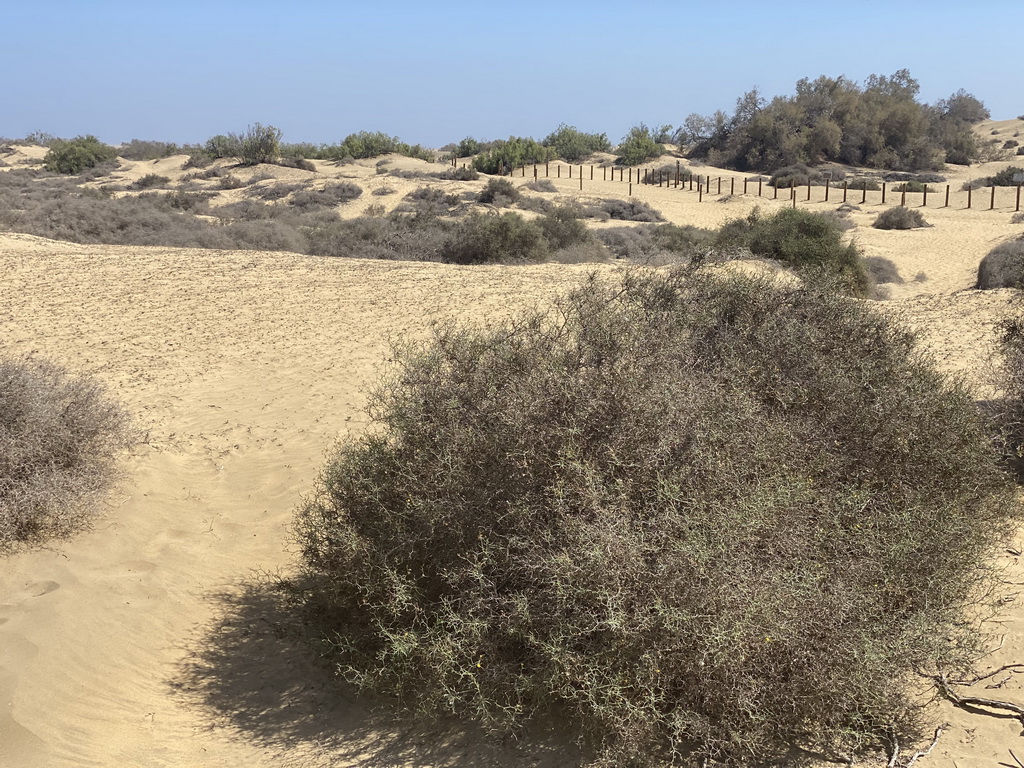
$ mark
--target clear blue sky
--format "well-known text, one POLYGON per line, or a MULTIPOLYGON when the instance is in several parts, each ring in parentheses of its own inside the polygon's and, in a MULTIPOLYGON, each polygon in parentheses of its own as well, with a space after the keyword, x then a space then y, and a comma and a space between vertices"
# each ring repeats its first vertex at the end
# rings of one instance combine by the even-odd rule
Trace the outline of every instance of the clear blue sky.
POLYGON ((433 148, 470 135, 484 140, 526 134, 541 138, 562 122, 618 140, 637 122, 678 125, 690 112, 732 111, 736 97, 756 85, 765 96, 791 93, 798 78, 841 74, 857 81, 907 67, 922 86, 920 98, 932 102, 962 88, 981 98, 998 120, 1024 114, 1024 32, 1021 0, 764 1, 582 2, 409 2, 402 0, 319 2, 91 0, 16 2, 0 2, 0 73, 0 136, 21 137, 36 129, 65 137, 91 133, 112 144, 135 138, 194 143, 259 122, 283 129, 285 141, 335 142, 356 130, 380 130, 433 148))

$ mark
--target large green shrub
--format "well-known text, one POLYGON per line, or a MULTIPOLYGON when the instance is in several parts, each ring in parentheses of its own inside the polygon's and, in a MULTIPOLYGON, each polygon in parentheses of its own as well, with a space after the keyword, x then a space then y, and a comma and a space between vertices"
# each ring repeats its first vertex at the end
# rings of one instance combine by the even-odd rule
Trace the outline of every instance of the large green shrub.
POLYGON ((562 124, 542 141, 543 145, 553 148, 559 158, 568 162, 577 162, 597 152, 610 151, 611 146, 606 134, 588 134, 580 131, 573 126, 562 124))
POLYGON ((556 158, 556 153, 553 148, 544 146, 531 138, 511 137, 506 141, 496 141, 492 143, 491 147, 477 155, 473 161, 473 167, 480 172, 490 174, 506 173, 516 168, 530 164, 547 162, 556 158))
POLYGON ((432 151, 419 145, 410 145, 395 137, 382 132, 362 131, 348 135, 339 145, 325 147, 321 154, 321 158, 339 160, 346 157, 357 159, 368 159, 391 153, 407 156, 432 162, 435 158, 432 151))
POLYGON ((746 218, 730 221, 720 229, 715 242, 721 247, 746 247, 754 254, 779 261, 793 268, 806 277, 813 278, 823 275, 829 280, 837 280, 846 291, 857 296, 866 296, 871 286, 867 271, 856 244, 843 242, 843 230, 837 217, 795 209, 785 208, 770 216, 764 216, 756 209, 746 218))
POLYGON ((648 160, 660 157, 664 151, 664 147, 660 144, 655 142, 648 128, 644 124, 632 127, 616 150, 618 154, 617 162, 626 165, 638 165, 648 160))
POLYGON ((237 137, 238 157, 242 165, 271 164, 278 158, 282 133, 278 128, 257 123, 248 127, 244 133, 237 137))
POLYGON ((126 412, 108 397, 98 383, 85 377, 74 376, 55 365, 37 359, 9 358, 0 360, 0 550, 16 542, 34 543, 51 537, 63 537, 84 528, 96 511, 95 505, 117 476, 115 459, 132 441, 126 412))
POLYGON ((55 140, 50 144, 50 148, 43 160, 45 169, 55 173, 70 174, 76 174, 101 164, 116 161, 117 153, 116 149, 99 141, 95 136, 87 135, 68 140, 55 140))
POLYGON ((792 755, 794 746, 837 752, 887 741, 912 725, 918 700, 908 686, 918 670, 957 669, 971 658, 976 641, 964 612, 978 599, 985 558, 1019 512, 969 393, 938 375, 908 333, 865 306, 831 291, 702 271, 627 275, 620 284, 591 279, 548 314, 534 313, 488 328, 440 327, 431 341, 398 347, 395 368, 370 397, 373 428, 338 447, 296 520, 304 570, 292 585, 337 672, 356 686, 385 693, 417 711, 468 716, 501 729, 555 713, 600 751, 605 765, 657 766, 684 753, 745 764, 792 755))

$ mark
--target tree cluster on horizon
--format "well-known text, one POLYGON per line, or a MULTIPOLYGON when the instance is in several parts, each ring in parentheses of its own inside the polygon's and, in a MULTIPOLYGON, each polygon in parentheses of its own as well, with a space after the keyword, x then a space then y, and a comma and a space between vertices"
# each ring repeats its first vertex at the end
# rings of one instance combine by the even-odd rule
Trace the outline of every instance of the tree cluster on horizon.
POLYGON ((889 76, 871 75, 862 86, 842 76, 799 80, 793 96, 778 96, 768 102, 756 88, 739 97, 731 117, 720 110, 709 116, 690 114, 675 135, 676 142, 690 146, 689 156, 704 159, 710 164, 742 171, 769 171, 796 163, 811 165, 830 162, 903 171, 940 170, 944 163, 969 164, 978 159, 980 148, 971 126, 991 116, 981 100, 961 89, 932 105, 917 101, 920 85, 904 68, 889 76))

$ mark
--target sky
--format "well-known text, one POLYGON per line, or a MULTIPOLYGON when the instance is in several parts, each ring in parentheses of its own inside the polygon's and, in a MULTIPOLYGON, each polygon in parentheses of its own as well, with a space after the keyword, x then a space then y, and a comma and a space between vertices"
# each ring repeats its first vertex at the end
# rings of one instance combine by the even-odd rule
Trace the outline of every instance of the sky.
POLYGON ((920 100, 933 102, 963 88, 983 100, 997 120, 1024 114, 1024 40, 1020 0, 913 0, 660 2, 627 1, 408 2, 401 0, 322 2, 85 0, 18 2, 0 0, 0 73, 0 136, 17 139, 37 130, 65 138, 90 133, 114 145, 134 138, 190 143, 259 123, 282 129, 285 142, 337 142, 356 130, 380 131, 433 148, 470 136, 486 140, 516 135, 543 138, 562 122, 618 141, 637 123, 680 125, 688 114, 733 110, 737 97, 756 86, 765 97, 792 93, 797 79, 844 75, 854 81, 907 68, 921 84, 920 100))

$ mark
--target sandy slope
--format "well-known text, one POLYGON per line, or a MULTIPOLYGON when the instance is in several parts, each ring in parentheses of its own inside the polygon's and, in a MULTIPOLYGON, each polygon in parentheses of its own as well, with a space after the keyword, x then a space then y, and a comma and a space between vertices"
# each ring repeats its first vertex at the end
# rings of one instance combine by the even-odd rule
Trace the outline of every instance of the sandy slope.
MULTIPOLYGON (((23 552, 0 563, 0 766, 155 766, 482 765, 570 765, 572 756, 535 747, 488 745, 472 735, 404 733, 400 725, 328 690, 304 652, 281 639, 275 625, 284 619, 272 598, 258 587, 257 572, 288 567, 287 525, 297 500, 309 490, 328 447, 341 433, 363 426, 362 401, 394 334, 422 335, 432 320, 497 318, 523 305, 543 304, 594 266, 458 267, 430 264, 327 260, 280 254, 73 245, 0 233, 0 336, 13 351, 45 354, 74 370, 97 374, 136 414, 145 438, 125 464, 127 478, 94 531, 47 550, 23 552)), ((893 259, 906 281, 883 306, 919 328, 943 368, 976 379, 991 350, 995 325, 1016 309, 1012 291, 970 291, 979 259, 994 243, 1024 229, 1010 222, 1011 210, 928 209, 929 230, 883 233, 868 226, 882 206, 870 203, 854 213, 854 235, 868 253, 893 259)), ((974 716, 939 705, 935 720, 952 724, 925 765, 993 765, 1021 740, 1019 722, 974 716)), ((752 209, 786 204, 753 197, 697 200, 696 192, 633 187, 673 222, 713 226, 752 209)), ((1006 636, 991 665, 1024 662, 1024 614, 1018 601, 1009 600, 997 632, 1006 636)), ((378 178, 371 163, 341 169, 366 184, 387 182, 402 194, 421 182, 378 178)), ((623 196, 625 184, 585 180, 582 198, 623 196)), ((1024 701, 1024 693, 1014 675, 1000 690, 975 694, 1024 701)), ((578 180, 555 180, 561 194, 579 197, 578 180)), ((1024 567, 1010 557, 1010 581, 1024 581, 1024 567)), ((823 211, 839 203, 834 199, 810 205, 823 211)))

